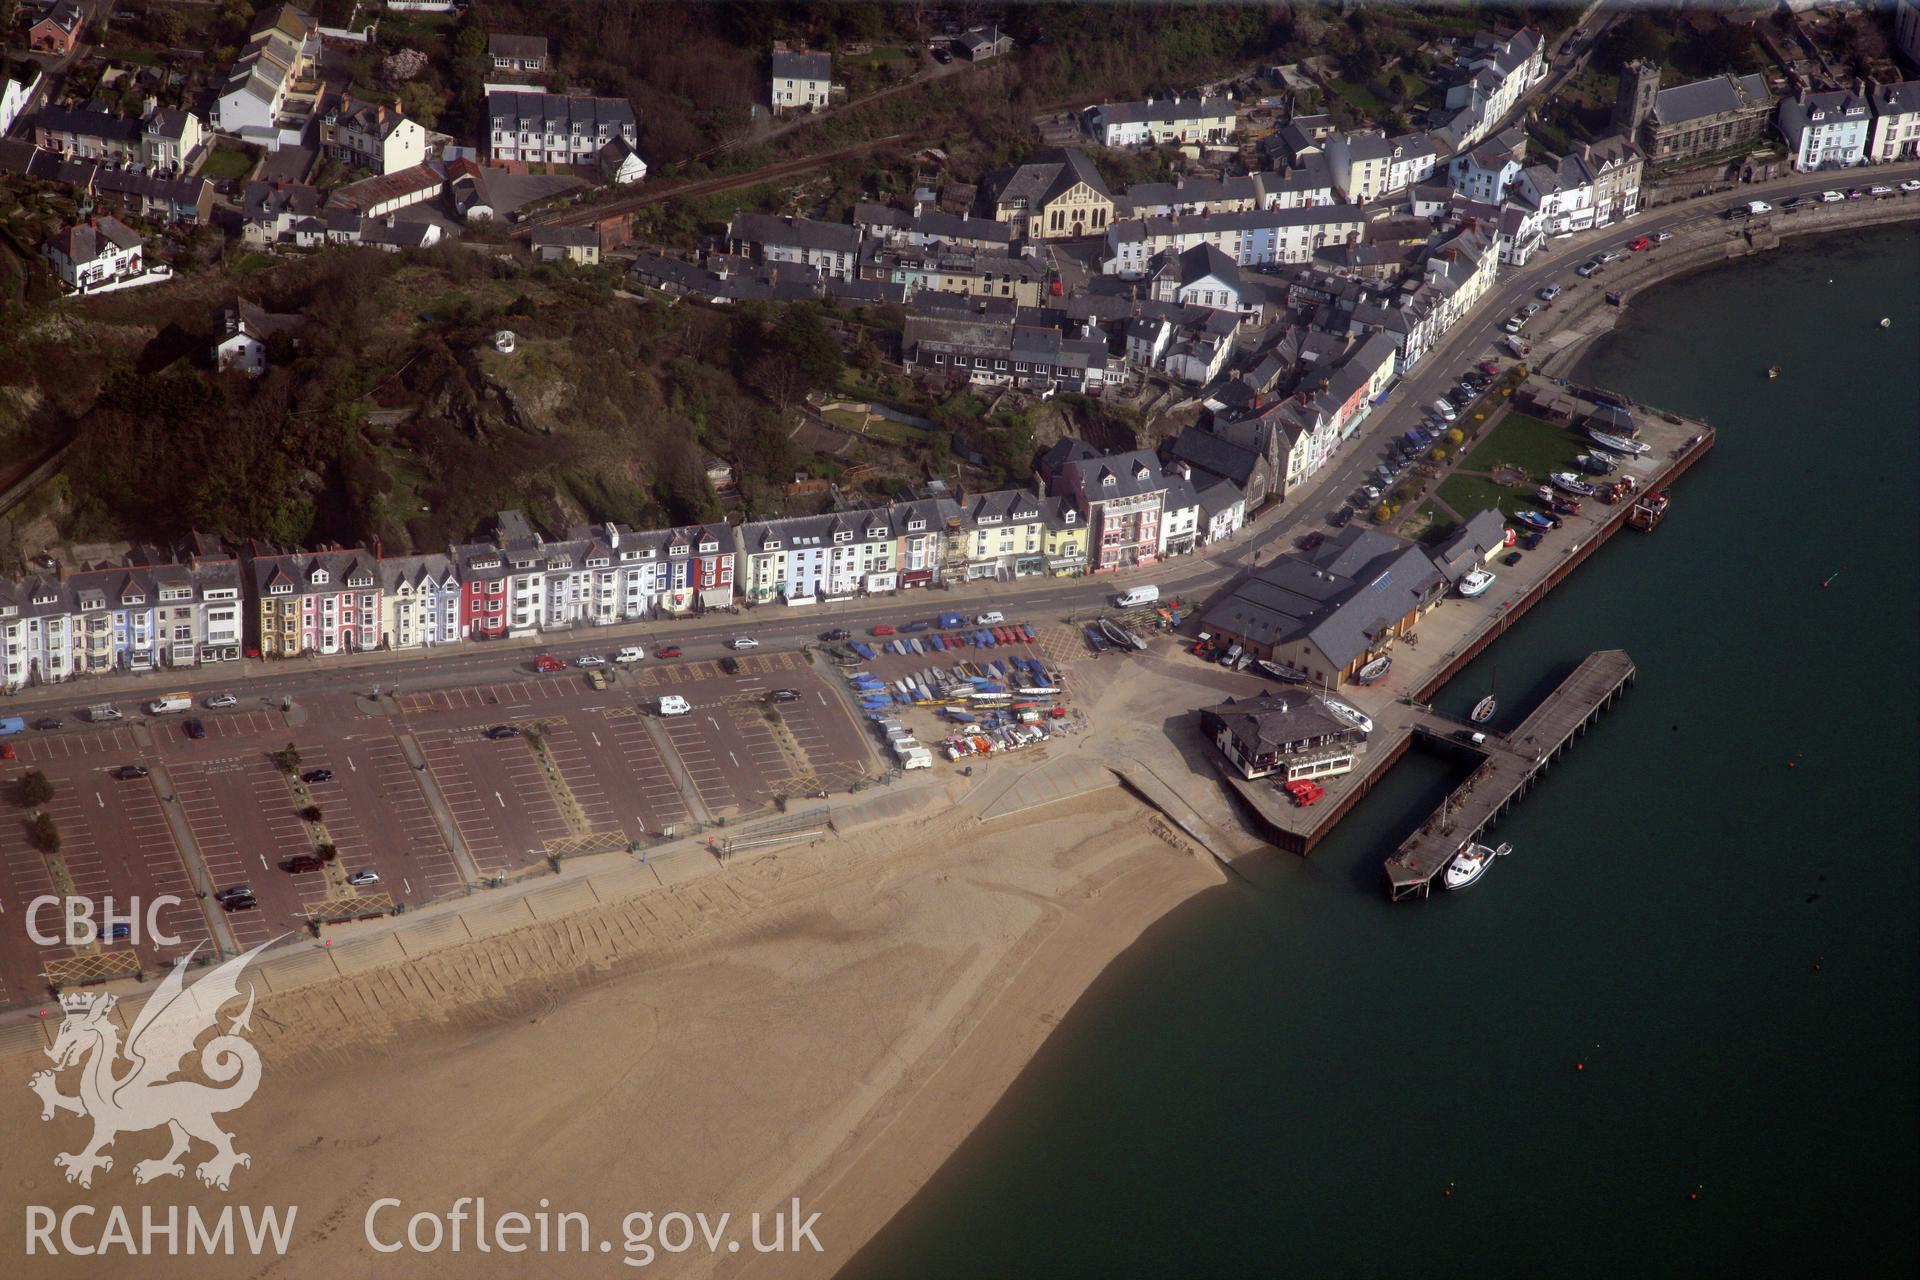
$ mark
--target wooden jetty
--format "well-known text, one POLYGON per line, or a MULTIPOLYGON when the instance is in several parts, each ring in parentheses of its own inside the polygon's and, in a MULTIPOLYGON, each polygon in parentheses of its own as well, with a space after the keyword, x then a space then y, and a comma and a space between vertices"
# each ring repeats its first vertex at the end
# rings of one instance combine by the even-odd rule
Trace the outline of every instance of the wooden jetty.
POLYGON ((1433 883, 1465 841, 1474 840, 1548 768, 1599 716, 1635 677, 1635 666, 1624 649, 1593 652, 1509 734, 1487 734, 1480 744, 1459 738, 1459 731, 1470 727, 1430 713, 1414 725, 1414 734, 1475 755, 1481 761, 1468 778, 1385 863, 1393 900, 1430 894, 1433 883))

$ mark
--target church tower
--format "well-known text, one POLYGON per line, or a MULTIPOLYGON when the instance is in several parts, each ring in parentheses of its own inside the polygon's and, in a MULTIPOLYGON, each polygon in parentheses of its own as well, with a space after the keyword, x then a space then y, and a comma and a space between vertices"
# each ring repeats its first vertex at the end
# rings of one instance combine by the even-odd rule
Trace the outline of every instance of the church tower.
POLYGON ((1612 128, 1626 136, 1631 141, 1638 142, 1645 123, 1652 114, 1660 84, 1660 72, 1658 66, 1645 61, 1636 61, 1627 65, 1620 74, 1617 95, 1612 118, 1612 128))

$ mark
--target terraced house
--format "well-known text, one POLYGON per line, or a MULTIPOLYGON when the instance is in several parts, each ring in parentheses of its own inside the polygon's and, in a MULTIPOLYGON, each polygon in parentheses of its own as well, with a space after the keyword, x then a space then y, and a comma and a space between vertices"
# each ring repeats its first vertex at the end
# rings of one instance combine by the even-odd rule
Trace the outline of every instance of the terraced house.
POLYGON ((462 589, 452 557, 443 553, 381 558, 378 563, 383 609, 380 644, 387 649, 427 648, 459 642, 463 637, 461 618, 462 589))
POLYGON ((1081 440, 1066 437, 1040 455, 1039 474, 1051 494, 1069 499, 1089 525, 1089 571, 1106 572, 1132 566, 1152 564, 1167 554, 1165 519, 1167 512, 1168 481, 1153 454, 1145 450, 1106 455, 1081 440))
POLYGON ((257 647, 264 658, 284 658, 309 653, 324 655, 371 650, 380 645, 383 614, 382 595, 375 557, 362 548, 276 555, 249 555, 248 568, 257 609, 257 647))
POLYGON ((1236 108, 1231 96, 1190 96, 1184 99, 1177 95, 1165 99, 1103 104, 1088 110, 1086 127, 1102 146, 1119 147, 1197 143, 1217 144, 1226 142, 1237 126, 1236 108))
POLYGON ((497 160, 555 164, 593 165, 604 147, 616 136, 637 145, 637 131, 632 104, 624 98, 500 91, 488 94, 489 156, 497 160))
POLYGON ((779 600, 791 605, 876 592, 890 592, 899 588, 899 533, 889 507, 746 524, 737 533, 746 600, 754 603, 779 600))
POLYGON ((321 52, 321 36, 311 17, 287 4, 263 14, 216 97, 210 123, 217 129, 273 151, 284 145, 299 145, 306 121, 287 115, 291 97, 303 86, 315 80, 321 52))
POLYGON ((0 643, 4 643, 4 686, 11 691, 29 684, 64 680, 75 672, 74 646, 77 633, 77 618, 72 596, 58 572, 12 581, 0 581, 0 643))
POLYGON ((962 504, 963 518, 956 540, 961 575, 968 581, 991 578, 1003 581, 1045 573, 1046 506, 1056 500, 1036 490, 1012 489, 977 494, 962 504))

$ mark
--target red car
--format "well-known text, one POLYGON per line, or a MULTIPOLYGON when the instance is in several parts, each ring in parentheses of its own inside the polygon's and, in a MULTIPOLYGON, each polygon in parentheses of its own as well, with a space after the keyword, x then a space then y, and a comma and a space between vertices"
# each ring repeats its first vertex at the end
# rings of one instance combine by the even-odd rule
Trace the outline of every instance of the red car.
POLYGON ((1630 251, 1637 252, 1650 248, 1653 243, 1649 237, 1643 235, 1631 242, 1628 246, 1630 251))
POLYGON ((656 649, 656 656, 661 659, 676 658, 681 656, 681 648, 676 645, 666 645, 656 649))
POLYGON ((1497 375, 1499 371, 1499 365, 1494 361, 1489 360, 1481 362, 1478 366, 1479 370, 1491 377, 1497 375))
POLYGON ((535 659, 534 668, 538 673, 550 673, 564 671, 567 665, 564 661, 553 655, 540 655, 535 659))
POLYGON ((889 624, 882 623, 874 626, 870 629, 870 635, 877 637, 889 636, 895 634, 896 628, 889 624))
POLYGON ((1313 531, 1305 535, 1298 540, 1297 545, 1302 551, 1311 551, 1318 547, 1324 540, 1324 534, 1318 531, 1313 531))

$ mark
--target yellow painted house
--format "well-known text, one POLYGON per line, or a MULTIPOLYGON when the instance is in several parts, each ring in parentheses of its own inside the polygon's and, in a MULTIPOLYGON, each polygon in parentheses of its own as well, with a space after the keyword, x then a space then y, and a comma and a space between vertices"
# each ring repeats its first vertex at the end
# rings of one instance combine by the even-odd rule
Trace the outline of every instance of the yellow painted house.
POLYGON ((1074 576, 1087 571, 1090 543, 1088 522, 1069 497, 1049 498, 1046 510, 1046 528, 1044 540, 1044 551, 1048 573, 1054 576, 1074 576))
POLYGON ((1078 150, 1067 149, 1027 163, 994 172, 985 183, 994 219, 1012 225, 1017 233, 1035 240, 1064 239, 1104 235, 1114 218, 1113 197, 1090 160, 1078 150))

